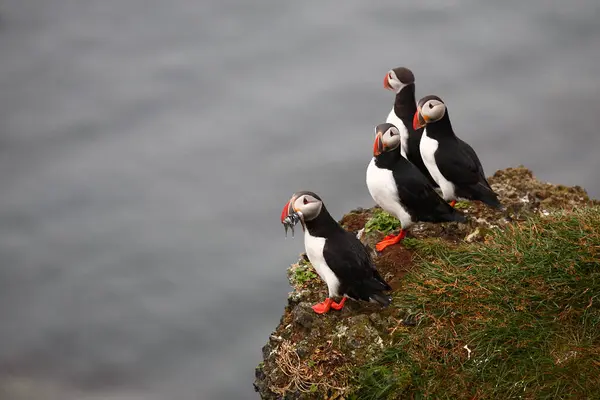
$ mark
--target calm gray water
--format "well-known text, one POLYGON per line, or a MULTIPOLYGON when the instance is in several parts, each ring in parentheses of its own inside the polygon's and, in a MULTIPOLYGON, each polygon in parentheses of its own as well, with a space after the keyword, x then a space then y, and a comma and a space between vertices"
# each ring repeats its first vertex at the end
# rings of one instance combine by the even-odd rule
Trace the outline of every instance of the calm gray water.
POLYGON ((253 399, 253 368, 260 360, 260 349, 279 320, 288 292, 285 268, 302 250, 302 239, 285 240, 278 218, 284 203, 295 190, 306 189, 320 193, 336 218, 353 207, 372 205, 363 177, 372 151, 373 127, 386 118, 394 97, 381 86, 387 69, 405 64, 416 72, 418 94, 436 93, 446 100, 457 132, 477 149, 489 175, 498 168, 525 164, 544 180, 581 185, 600 197, 599 123, 600 73, 600 4, 597 0, 484 2, 472 0, 443 0, 327 3, 322 1, 124 0, 1 0, 0 5, 0 372, 0 388, 6 399, 96 399, 253 399))

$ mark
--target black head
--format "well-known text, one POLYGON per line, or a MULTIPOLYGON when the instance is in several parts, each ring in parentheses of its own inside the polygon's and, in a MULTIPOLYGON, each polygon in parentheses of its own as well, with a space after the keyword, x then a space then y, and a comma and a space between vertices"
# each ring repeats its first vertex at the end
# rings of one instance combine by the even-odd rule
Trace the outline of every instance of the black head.
POLYGON ((447 114, 447 109, 445 104, 440 97, 433 95, 429 95, 420 99, 417 103, 417 110, 413 119, 413 128, 416 130, 428 124, 441 120, 447 114))
POLYGON ((393 151, 397 149, 401 142, 401 138, 400 133, 398 129, 395 125, 388 123, 379 124, 375 129, 376 135, 373 147, 373 155, 376 157, 385 152, 393 151))
POLYGON ((414 75, 410 69, 403 67, 399 67, 388 71, 384 79, 384 88, 398 93, 406 86, 414 84, 415 80, 414 75))
POLYGON ((434 100, 438 102, 443 104, 444 103, 442 99, 438 96, 434 95, 427 95, 420 99, 417 103, 417 105, 419 108, 426 104, 428 102, 432 100, 434 100))
POLYGON ((293 194, 290 200, 287 202, 282 211, 281 218, 282 223, 289 216, 295 213, 299 213, 302 217, 302 221, 308 221, 317 217, 320 213, 323 206, 323 201, 318 195, 313 192, 307 191, 300 191, 293 194))

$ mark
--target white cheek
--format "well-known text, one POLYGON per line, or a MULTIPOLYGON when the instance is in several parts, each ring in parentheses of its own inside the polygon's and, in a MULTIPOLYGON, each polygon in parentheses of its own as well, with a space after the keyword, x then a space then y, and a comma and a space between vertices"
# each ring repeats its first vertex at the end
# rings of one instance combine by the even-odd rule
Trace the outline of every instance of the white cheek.
POLYGON ((402 83, 398 80, 394 79, 395 80, 390 80, 390 83, 396 93, 399 93, 403 88, 407 86, 407 85, 402 83))
POLYGON ((306 220, 310 220, 315 218, 319 215, 321 207, 321 204, 317 203, 311 203, 307 205, 304 205, 304 215, 306 220))
POLYGON ((434 108, 434 113, 433 117, 438 120, 442 118, 444 116, 445 112, 445 107, 441 106, 439 106, 434 108))
POLYGON ((314 215, 315 217, 319 215, 321 210, 322 204, 320 203, 315 203, 317 204, 313 204, 314 215))
POLYGON ((298 211, 295 211, 301 213, 306 216, 308 214, 309 216, 311 212, 310 208, 310 204, 303 204, 305 203, 301 200, 298 200, 295 204, 295 205, 294 209, 298 211))
POLYGON ((442 118, 444 114, 444 108, 439 106, 433 106, 435 107, 431 108, 430 109, 428 105, 426 108, 422 110, 422 114, 428 117, 431 121, 436 121, 442 118))
POLYGON ((397 135, 393 137, 388 139, 385 144, 388 149, 397 148, 400 142, 400 137, 401 136, 397 135))

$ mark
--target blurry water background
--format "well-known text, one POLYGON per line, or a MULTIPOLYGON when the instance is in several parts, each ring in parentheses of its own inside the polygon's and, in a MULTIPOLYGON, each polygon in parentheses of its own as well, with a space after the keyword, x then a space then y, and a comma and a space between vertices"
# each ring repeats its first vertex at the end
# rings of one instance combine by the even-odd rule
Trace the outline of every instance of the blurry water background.
POLYGON ((382 88, 383 75, 391 67, 408 66, 415 71, 418 95, 437 93, 447 102, 455 130, 478 151, 488 175, 500 168, 525 164, 544 180, 586 187, 592 196, 599 196, 600 52, 600 4, 597 0, 484 2, 475 0, 367 1, 183 0, 0 0, 0 391, 6 399, 172 399, 253 399, 253 368, 261 359, 260 349, 279 320, 289 291, 285 269, 303 249, 302 238, 284 240, 279 214, 292 192, 303 189, 319 192, 337 219, 352 208, 372 205, 364 180, 371 154, 374 126, 385 120, 394 96, 382 88))

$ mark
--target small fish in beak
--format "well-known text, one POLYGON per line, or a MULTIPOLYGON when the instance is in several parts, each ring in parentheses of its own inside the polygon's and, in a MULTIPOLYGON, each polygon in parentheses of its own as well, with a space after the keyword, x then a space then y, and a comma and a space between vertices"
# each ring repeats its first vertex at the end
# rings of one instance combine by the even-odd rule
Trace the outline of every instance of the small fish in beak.
POLYGON ((294 226, 299 222, 302 220, 302 213, 300 212, 293 212, 284 218, 282 222, 284 226, 286 239, 287 237, 288 229, 290 229, 292 233, 292 237, 294 237, 294 226))

